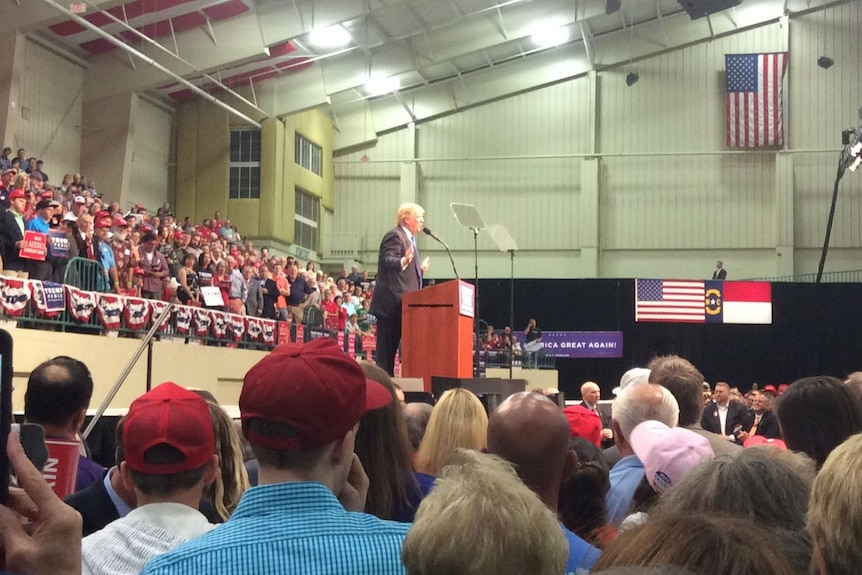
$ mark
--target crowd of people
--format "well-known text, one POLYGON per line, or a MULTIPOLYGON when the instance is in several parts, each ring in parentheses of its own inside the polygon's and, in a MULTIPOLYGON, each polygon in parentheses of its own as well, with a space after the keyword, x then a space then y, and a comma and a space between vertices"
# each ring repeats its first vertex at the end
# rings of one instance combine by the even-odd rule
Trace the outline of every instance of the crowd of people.
MULTIPOLYGON (((625 573, 850 575, 862 560, 858 529, 862 522, 862 506, 855 494, 862 485, 862 373, 853 374, 845 381, 823 375, 738 394, 724 381, 711 387, 693 364, 678 356, 664 356, 622 375, 607 422, 598 411, 601 389, 592 381, 582 385, 583 402, 562 408, 543 393, 526 391, 509 396, 489 414, 473 392, 459 387, 442 393, 435 405, 408 402, 383 368, 349 359, 333 341, 322 337, 306 344, 281 344, 247 372, 239 398, 240 421, 233 422, 210 394, 165 382, 135 400, 117 426, 116 465, 105 470, 80 454, 75 492, 61 503, 24 454, 14 434, 6 449, 18 477, 7 507, 0 507, 0 526, 6 571, 18 573, 140 573, 155 575, 190 573, 301 573, 514 574, 625 573)), ((30 376, 25 396, 25 422, 43 426, 47 437, 76 440, 94 388, 87 366, 72 358, 59 357, 38 366, 30 376)))
POLYGON ((189 218, 177 219, 166 202, 154 212, 139 203, 124 211, 117 202, 107 202, 86 177, 68 173, 57 187, 50 183, 42 161, 27 157, 23 148, 10 160, 8 147, 0 160, 0 272, 3 276, 65 283, 68 261, 79 256, 99 263, 95 290, 208 308, 262 318, 288 320, 345 332, 368 332, 374 320, 368 316, 373 286, 365 271, 343 269, 339 278, 315 269, 315 262, 302 263, 294 258, 270 255, 268 248, 256 249, 252 241, 241 237, 236 227, 218 212, 196 225, 189 218), (47 255, 43 261, 20 256, 27 230, 45 234, 47 255))

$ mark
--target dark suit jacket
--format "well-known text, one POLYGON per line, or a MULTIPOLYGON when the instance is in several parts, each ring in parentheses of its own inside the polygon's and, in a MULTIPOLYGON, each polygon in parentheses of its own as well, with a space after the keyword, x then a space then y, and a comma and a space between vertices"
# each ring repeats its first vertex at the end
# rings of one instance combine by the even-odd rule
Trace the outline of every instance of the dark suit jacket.
MULTIPOLYGON (((754 435, 762 436, 767 438, 778 439, 782 438, 777 418, 772 411, 765 411, 754 435)), ((753 425, 755 414, 751 412, 744 428, 746 431, 750 431, 753 425)))
POLYGON ((29 266, 29 260, 20 258, 19 253, 19 248, 15 247, 16 242, 23 240, 23 235, 13 215, 7 210, 3 210, 0 214, 0 248, 2 251, 3 265, 5 269, 16 271, 26 271, 29 266))
POLYGON ((386 233, 382 240, 379 251, 378 264, 378 270, 374 294, 369 312, 377 317, 390 318, 398 317, 401 313, 401 304, 402 296, 406 293, 420 289, 420 263, 419 258, 415 256, 412 263, 402 270, 401 265, 401 259, 410 247, 411 242, 404 230, 399 226, 386 233))
POLYGON ((119 518, 119 513, 104 487, 104 475, 99 479, 86 488, 80 491, 67 496, 64 501, 82 515, 83 521, 83 536, 87 536, 103 528, 109 523, 119 518))
POLYGON ((723 268, 719 270, 716 270, 713 274, 712 279, 723 280, 726 278, 727 274, 726 270, 723 268))
MULTIPOLYGON (((602 410, 597 408, 597 411, 600 418, 601 419, 602 429, 612 429, 612 423, 610 419, 602 410)), ((614 439, 603 439, 601 448, 607 449, 614 446, 614 439)), ((579 404, 586 409, 591 409, 584 400, 579 404)))
POLYGON ((747 408, 741 403, 734 401, 729 401, 726 421, 724 431, 720 427, 720 420, 717 404, 711 403, 705 407, 702 417, 701 424, 704 430, 725 435, 731 435, 735 427, 740 426, 743 430, 748 421, 749 415, 747 408))

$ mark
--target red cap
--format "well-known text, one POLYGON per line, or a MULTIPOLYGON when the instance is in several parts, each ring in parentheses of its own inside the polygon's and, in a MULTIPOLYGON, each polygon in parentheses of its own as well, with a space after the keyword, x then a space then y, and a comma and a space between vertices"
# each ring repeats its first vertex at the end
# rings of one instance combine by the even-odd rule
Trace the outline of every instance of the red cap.
POLYGON ((113 219, 109 216, 103 216, 95 218, 94 227, 97 228, 110 228, 113 224, 113 219))
POLYGON ((570 432, 570 437, 579 437, 589 441, 598 447, 601 447, 601 432, 602 424, 601 419, 597 414, 586 408, 580 405, 573 405, 562 409, 569 422, 570 432))
POLYGON ((772 446, 782 450, 787 450, 786 444, 783 440, 779 439, 767 438, 763 436, 755 435, 745 440, 743 444, 745 448, 756 446, 772 446))
POLYGON ((9 194, 8 198, 9 200, 13 200, 21 198, 26 198, 27 194, 21 189, 15 189, 9 194))
POLYGON ((40 195, 40 199, 44 199, 53 200, 53 192, 49 191, 43 191, 40 195))
POLYGON ((306 450, 324 446, 344 436, 367 411, 383 407, 393 402, 393 396, 385 386, 366 378, 359 364, 345 354, 334 340, 327 338, 317 338, 306 344, 285 344, 279 346, 250 369, 244 379, 239 401, 243 432, 249 443, 278 450, 306 450), (294 433, 268 435, 248 425, 256 419, 288 426, 294 433))
POLYGON ((208 405, 202 397, 171 382, 165 382, 135 400, 131 405, 123 426, 123 440, 126 462, 132 470, 149 474, 166 475, 199 469, 215 454, 215 441, 212 421, 208 405), (147 450, 161 444, 166 444, 177 449, 184 455, 184 461, 170 464, 145 463, 144 455, 147 450))
POLYGON ((117 227, 129 227, 129 224, 123 219, 119 217, 115 217, 113 221, 113 225, 117 227))
POLYGON ((777 394, 780 395, 784 393, 787 389, 789 386, 789 384, 783 383, 778 386, 777 390, 777 394))
POLYGON ((777 389, 776 388, 773 384, 768 384, 764 386, 763 391, 767 392, 776 393, 777 389))

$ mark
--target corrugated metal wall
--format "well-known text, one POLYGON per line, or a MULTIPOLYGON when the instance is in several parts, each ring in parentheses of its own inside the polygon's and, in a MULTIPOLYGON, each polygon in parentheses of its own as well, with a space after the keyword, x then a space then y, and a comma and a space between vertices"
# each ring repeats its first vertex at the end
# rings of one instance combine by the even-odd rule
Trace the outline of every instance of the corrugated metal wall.
POLYGON ((134 203, 142 203, 150 208, 155 209, 168 200, 169 185, 168 181, 170 154, 170 144, 173 114, 139 97, 137 104, 132 147, 133 153, 129 186, 130 196, 134 203))
POLYGON ((84 69, 71 61, 29 40, 25 43, 25 71, 22 77, 18 111, 21 115, 18 131, 18 140, 25 149, 28 157, 34 156, 45 161, 45 172, 51 177, 51 183, 59 185, 65 173, 76 173, 80 168, 80 134, 82 119, 82 93, 84 82, 84 69))
MULTIPOLYGON (((591 81, 585 77, 516 96, 418 125, 416 154, 420 167, 418 200, 428 209, 428 224, 457 251, 471 250, 473 237, 462 232, 448 210, 451 202, 475 204, 488 224, 503 223, 535 263, 519 266, 518 275, 528 277, 552 273, 559 277, 645 275, 701 277, 710 273, 716 257, 724 260, 736 278, 812 271, 823 239, 842 128, 858 125, 856 111, 862 100, 859 53, 853 40, 862 33, 862 4, 856 2, 792 19, 778 22, 662 54, 597 74, 594 102, 591 81), (790 53, 784 93, 787 151, 780 161, 776 151, 733 153, 725 147, 724 94, 724 54, 786 51, 790 53), (580 245, 577 227, 593 217, 599 221, 598 262, 571 265, 589 245, 580 245), (598 181, 598 213, 590 210, 589 177, 582 183, 583 157, 594 146, 601 159, 598 181), (818 55, 834 57, 835 65, 826 71, 816 66, 818 55), (631 70, 639 74, 639 82, 628 87, 624 79, 631 70), (539 159, 540 155, 571 155, 567 158, 539 159), (784 214, 793 209, 793 226, 784 214), (597 137, 591 141, 593 120, 597 137)), ((388 218, 399 200, 399 165, 338 164, 344 160, 359 160, 361 152, 337 159, 337 213, 347 206, 353 212, 336 216, 342 228, 365 233, 355 206, 379 206, 388 218)), ((862 184, 856 174, 848 174, 842 186, 832 244, 837 251, 826 270, 844 266, 862 253, 862 184)), ((483 277, 507 276, 507 262, 495 256, 492 242, 482 235, 483 258, 494 261, 483 270, 483 277)), ((382 137, 378 144, 407 136, 407 130, 382 137)), ((397 155, 410 147, 386 146, 397 155)))

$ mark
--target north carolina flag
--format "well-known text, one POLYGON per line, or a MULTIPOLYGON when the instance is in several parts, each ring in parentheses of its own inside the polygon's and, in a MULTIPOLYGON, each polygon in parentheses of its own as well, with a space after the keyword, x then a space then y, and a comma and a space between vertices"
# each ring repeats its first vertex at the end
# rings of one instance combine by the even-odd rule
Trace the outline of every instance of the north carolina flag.
POLYGON ((706 311, 706 322, 711 323, 738 324, 772 324, 771 284, 767 282, 707 281, 705 285, 706 311))

